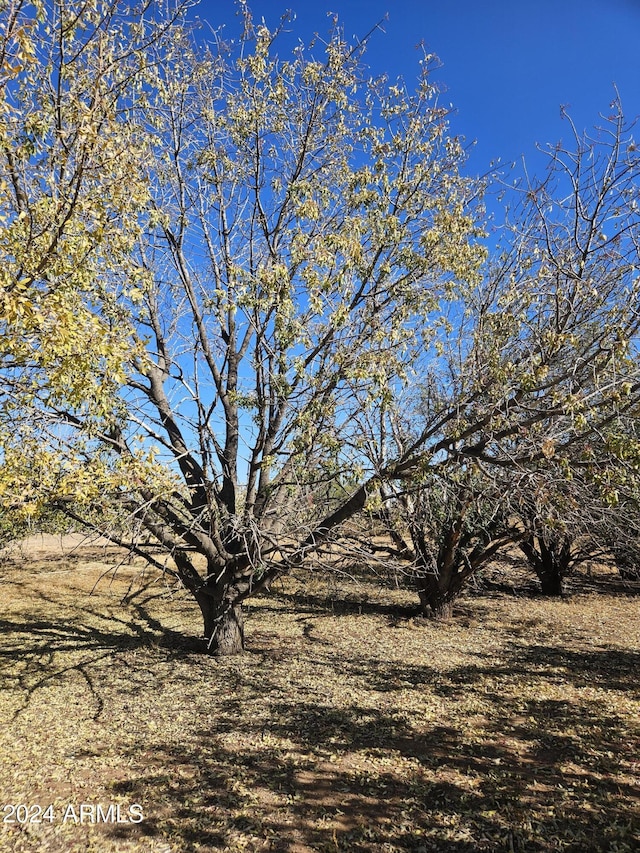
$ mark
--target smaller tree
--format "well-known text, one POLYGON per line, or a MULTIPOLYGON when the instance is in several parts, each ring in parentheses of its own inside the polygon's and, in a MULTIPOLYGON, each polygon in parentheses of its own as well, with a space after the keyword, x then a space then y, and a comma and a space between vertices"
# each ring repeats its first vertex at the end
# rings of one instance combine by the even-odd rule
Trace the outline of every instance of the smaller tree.
POLYGON ((588 472, 592 482, 592 490, 600 499, 601 512, 593 525, 594 536, 600 544, 612 557, 622 579, 631 582, 640 581, 640 440, 638 436, 637 412, 633 412, 627 417, 619 419, 603 438, 602 446, 596 449, 590 446, 588 472))
MULTIPOLYGON (((565 465, 552 458, 531 466, 531 470, 521 480, 517 489, 511 491, 511 500, 514 514, 521 532, 518 542, 518 546, 539 580, 542 594, 546 596, 561 596, 565 593, 566 579, 577 564, 589 558, 592 550, 592 532, 586 514, 581 517, 581 507, 586 508, 587 499, 593 497, 583 481, 575 476, 565 465)), ((589 507, 593 509, 592 499, 589 507)))
MULTIPOLYGON (((518 489, 512 491, 512 504, 523 531, 518 545, 538 577, 543 595, 560 596, 566 592, 565 581, 580 563, 608 558, 611 553, 624 575, 633 565, 640 529, 637 498, 639 447, 635 437, 635 418, 623 405, 621 411, 591 437, 571 444, 571 454, 551 457, 531 466, 527 476, 522 479, 518 489)), ((547 447, 566 439, 556 433, 554 440, 548 435, 543 442, 547 447)))
POLYGON ((565 532, 561 532, 548 527, 541 526, 535 530, 530 530, 519 543, 519 547, 524 554, 540 581, 542 594, 548 596, 562 596, 565 592, 565 580, 571 569, 581 557, 582 551, 576 550, 574 540, 565 532))
POLYGON ((430 471, 412 491, 401 494, 395 499, 392 512, 387 504, 384 517, 390 522, 395 515, 396 523, 390 525, 390 532, 396 544, 402 539, 397 521, 401 521, 408 533, 412 548, 404 547, 404 555, 412 557, 408 574, 419 595, 422 613, 444 619, 452 615, 453 605, 470 579, 493 559, 500 549, 518 537, 518 531, 508 523, 504 487, 498 477, 472 463, 456 471, 448 468, 430 471))
POLYGON ((627 539, 622 542, 619 541, 611 545, 611 549, 616 566, 622 579, 627 582, 640 582, 640 542, 637 535, 632 539, 627 539))

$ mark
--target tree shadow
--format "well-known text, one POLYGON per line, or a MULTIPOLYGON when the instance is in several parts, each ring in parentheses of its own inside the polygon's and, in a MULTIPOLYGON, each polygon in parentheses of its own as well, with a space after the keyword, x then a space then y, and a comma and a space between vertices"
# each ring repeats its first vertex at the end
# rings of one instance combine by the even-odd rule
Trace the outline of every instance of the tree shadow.
MULTIPOLYGON (((327 616, 326 608, 310 607, 303 620, 300 655, 318 680, 283 675, 292 656, 291 637, 250 633, 248 654, 242 662, 203 660, 200 643, 164 627, 154 614, 154 595, 132 599, 125 617, 99 610, 90 600, 76 601, 68 625, 35 616, 0 621, 4 636, 0 667, 23 663, 13 676, 27 703, 38 688, 76 675, 84 680, 98 721, 105 701, 99 667, 109 658, 126 668, 126 677, 117 687, 135 698, 142 687, 161 701, 164 680, 179 679, 199 701, 192 720, 171 738, 163 730, 123 752, 128 777, 111 784, 112 793, 143 804, 146 819, 134 831, 169 840, 179 850, 364 851, 378 853, 388 850, 454 853, 493 851, 538 853, 624 850, 638 828, 637 785, 628 772, 638 753, 638 732, 632 721, 588 696, 591 686, 630 698, 637 695, 638 653, 623 648, 569 649, 559 644, 535 645, 527 641, 538 622, 522 625, 496 656, 481 650, 471 650, 464 666, 431 666, 427 648, 424 663, 386 659, 364 644, 352 655, 315 633, 312 615, 327 616), (491 709, 481 726, 448 711, 459 701, 475 704, 491 709), (434 716, 422 716, 403 701, 426 690, 433 698, 434 716), (347 697, 323 696, 323 674, 338 670, 347 697), (516 686, 524 679, 539 682, 544 692, 533 700, 520 701, 516 686), (580 701, 561 698, 563 684, 583 691, 580 701), (364 701, 348 701, 350 685, 366 690, 364 701), (141 655, 138 663, 129 651, 155 649, 155 656, 141 655), (62 668, 56 653, 70 653, 62 668)), ((133 828, 114 826, 105 828, 114 838, 127 836, 133 828)), ((386 604, 372 603, 371 615, 390 616, 386 604)), ((273 607, 266 598, 259 608, 273 607)))
POLYGON ((449 671, 447 679, 434 687, 437 693, 448 698, 455 698, 465 693, 474 685, 482 683, 489 677, 531 677, 535 675, 543 675, 546 682, 559 685, 570 684, 576 687, 598 687, 606 690, 627 692, 633 698, 640 698, 640 687, 637 676, 640 671, 640 652, 615 648, 604 648, 585 651, 550 645, 529 645, 524 642, 513 642, 502 651, 500 660, 496 661, 487 655, 476 655, 481 662, 461 666, 449 671))
POLYGON ((268 608, 268 600, 272 598, 289 606, 291 612, 300 613, 311 613, 339 615, 379 615, 399 619, 409 619, 416 616, 420 613, 419 602, 413 605, 371 600, 365 592, 360 595, 328 593, 324 595, 309 592, 299 593, 272 590, 261 602, 261 608, 268 608))
POLYGON ((234 700, 217 707, 211 726, 198 729, 182 743, 156 743, 145 757, 159 769, 150 771, 138 760, 139 774, 113 789, 147 803, 156 816, 146 827, 149 834, 170 834, 179 840, 181 850, 218 849, 405 851, 445 851, 449 853, 507 850, 547 853, 560 848, 577 853, 615 850, 617 828, 626 827, 624 839, 638 826, 634 805, 637 789, 617 776, 618 762, 614 753, 627 733, 620 720, 566 703, 543 700, 528 703, 523 717, 514 717, 507 702, 504 723, 493 726, 485 743, 470 742, 462 731, 439 723, 417 729, 394 714, 358 705, 336 708, 318 702, 274 703, 268 725, 241 715, 234 700), (385 764, 379 760, 383 755, 396 756, 385 764), (582 732, 578 741, 571 733, 577 727, 582 732))
MULTIPOLYGON (((273 709, 280 722, 265 731, 247 721, 239 724, 234 705, 217 717, 215 730, 203 729, 195 733, 195 743, 154 745, 153 753, 156 764, 182 769, 182 775, 146 771, 113 789, 155 806, 157 817, 146 826, 150 835, 172 833, 185 853, 213 844, 214 849, 325 850, 439 850, 458 853, 492 849, 472 840, 439 839, 437 847, 425 846, 423 829, 427 827, 430 803, 436 800, 454 814, 464 800, 465 808, 482 808, 483 798, 469 795, 450 782, 424 783, 417 778, 406 780, 391 772, 376 773, 345 759, 364 745, 372 749, 399 749, 403 741, 389 738, 394 721, 383 713, 357 707, 330 712, 326 707, 312 703, 292 709, 285 705, 273 709), (243 736, 248 746, 226 744, 217 721, 226 729, 243 736), (285 736, 290 748, 256 748, 256 742, 285 736), (319 743, 331 744, 332 754, 319 743)), ((483 830, 495 839, 499 824, 490 818, 483 823, 483 830)))
MULTIPOLYGON (((151 613, 148 605, 159 596, 151 595, 144 600, 131 603, 128 609, 134 611, 129 619, 95 609, 87 604, 73 603, 73 618, 58 621, 34 617, 0 619, 0 629, 3 639, 0 649, 0 670, 7 686, 19 691, 23 697, 21 703, 14 713, 14 718, 26 710, 34 694, 39 690, 77 675, 83 679, 94 704, 93 720, 97 721, 103 712, 104 702, 99 680, 92 675, 92 669, 138 649, 161 650, 165 661, 174 662, 196 655, 201 656, 206 650, 205 641, 164 627, 151 613), (68 662, 73 653, 81 654, 81 659, 68 662), (62 666, 57 661, 57 655, 66 661, 62 666)), ((58 603, 41 593, 37 596, 41 603, 50 604, 53 612, 58 603)), ((126 666, 133 669, 130 659, 126 666)))

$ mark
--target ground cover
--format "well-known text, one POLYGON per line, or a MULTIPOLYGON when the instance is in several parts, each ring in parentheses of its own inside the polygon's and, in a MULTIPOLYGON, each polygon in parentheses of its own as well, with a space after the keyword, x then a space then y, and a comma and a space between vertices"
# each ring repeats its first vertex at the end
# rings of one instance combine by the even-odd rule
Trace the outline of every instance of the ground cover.
POLYGON ((478 851, 634 851, 640 834, 640 631, 637 594, 606 572, 576 579, 569 599, 549 602, 534 596, 504 570, 496 583, 472 591, 460 602, 455 619, 442 625, 412 616, 413 596, 403 591, 321 579, 305 587, 292 578, 252 604, 247 619, 247 653, 220 661, 199 654, 195 638, 201 619, 190 602, 135 564, 108 571, 119 559, 113 549, 81 545, 72 552, 53 538, 38 540, 4 558, 0 571, 4 602, 0 643, 1 805, 31 805, 36 824, 5 807, 0 832, 1 851, 145 851, 163 853, 190 851, 439 851, 455 853, 478 851))

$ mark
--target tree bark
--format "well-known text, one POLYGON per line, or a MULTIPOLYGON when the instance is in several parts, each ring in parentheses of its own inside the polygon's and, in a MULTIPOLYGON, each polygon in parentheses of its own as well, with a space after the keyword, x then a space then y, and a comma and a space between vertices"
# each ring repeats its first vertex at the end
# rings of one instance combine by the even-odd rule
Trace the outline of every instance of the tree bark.
POLYGON ((531 534, 519 543, 520 548, 527 558, 540 582, 542 595, 552 597, 561 597, 565 592, 565 579, 570 569, 572 560, 571 547, 571 542, 567 537, 546 542, 543 536, 531 534))
POLYGON ((241 604, 233 604, 234 599, 207 591, 199 593, 196 596, 204 621, 204 635, 208 654, 219 656, 226 656, 240 654, 244 651, 244 616, 241 604))
POLYGON ((544 570, 542 569, 537 571, 541 586, 541 592, 543 596, 559 597, 563 595, 565 591, 564 586, 564 578, 560 567, 556 565, 544 570))
POLYGON ((456 595, 452 590, 443 587, 439 581, 439 579, 432 575, 428 575, 418 579, 418 593, 420 600, 423 615, 439 620, 450 619, 453 614, 453 606, 456 595))
POLYGON ((452 618, 453 614, 453 600, 442 598, 431 600, 430 603, 430 613, 431 617, 437 620, 446 620, 452 618))

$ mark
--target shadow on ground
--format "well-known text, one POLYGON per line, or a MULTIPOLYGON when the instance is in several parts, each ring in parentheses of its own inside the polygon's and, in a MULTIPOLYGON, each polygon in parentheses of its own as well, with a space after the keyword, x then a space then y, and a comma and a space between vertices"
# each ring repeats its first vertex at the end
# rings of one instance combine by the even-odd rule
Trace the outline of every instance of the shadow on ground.
POLYGON ((489 850, 546 851, 561 849, 574 852, 623 850, 639 827, 634 809, 638 788, 618 778, 621 748, 628 744, 628 733, 621 720, 563 702, 529 702, 523 716, 515 716, 504 702, 504 723, 493 727, 485 743, 471 743, 461 730, 436 724, 419 730, 399 723, 397 716, 356 706, 337 710, 314 702, 273 706, 273 722, 267 727, 251 724, 232 701, 217 709, 214 725, 196 730, 183 744, 158 743, 146 758, 157 770, 147 769, 115 790, 147 803, 155 802, 159 816, 146 830, 180 838, 180 850, 220 849, 319 850, 397 850, 460 853, 489 850), (387 771, 378 759, 382 754, 393 756, 387 771), (403 759, 412 759, 405 774, 397 770, 403 759), (225 744, 225 731, 235 733, 233 744, 225 744), (267 746, 285 740, 287 749, 267 746))
MULTIPOLYGON (((272 638, 257 631, 242 662, 203 659, 201 642, 164 629, 154 613, 155 595, 131 599, 126 618, 101 611, 91 598, 74 601, 66 623, 39 615, 60 606, 41 593, 36 615, 1 620, 0 667, 5 668, 11 688, 22 692, 25 709, 37 690, 79 674, 86 683, 94 722, 101 720, 113 698, 109 675, 114 661, 126 673, 116 689, 129 691, 132 709, 142 696, 162 709, 158 724, 141 741, 122 749, 119 757, 127 773, 110 784, 113 795, 144 804, 146 820, 137 830, 168 842, 172 851, 267 850, 295 853, 326 851, 473 853, 479 851, 592 853, 630 850, 639 831, 637 779, 629 775, 640 749, 639 728, 612 703, 590 696, 593 688, 615 694, 616 701, 638 696, 639 653, 615 648, 571 649, 550 640, 539 646, 529 641, 526 623, 507 637, 498 655, 470 649, 465 665, 438 666, 427 648, 422 663, 386 660, 363 644, 354 655, 304 629, 295 644, 277 636, 272 603, 264 602, 261 626, 274 628, 272 638), (339 697, 324 687, 331 677, 345 688, 339 697), (176 726, 164 726, 163 720, 175 714, 176 726), (519 684, 527 686, 526 699, 519 695, 519 684)), ((384 604, 344 602, 344 629, 359 615, 379 616, 381 626, 399 614, 384 604)), ((326 614, 326 604, 307 599, 308 613, 326 614)), ((130 830, 115 826, 107 829, 115 837, 130 830)), ((301 610, 285 600, 289 617, 301 610)))

